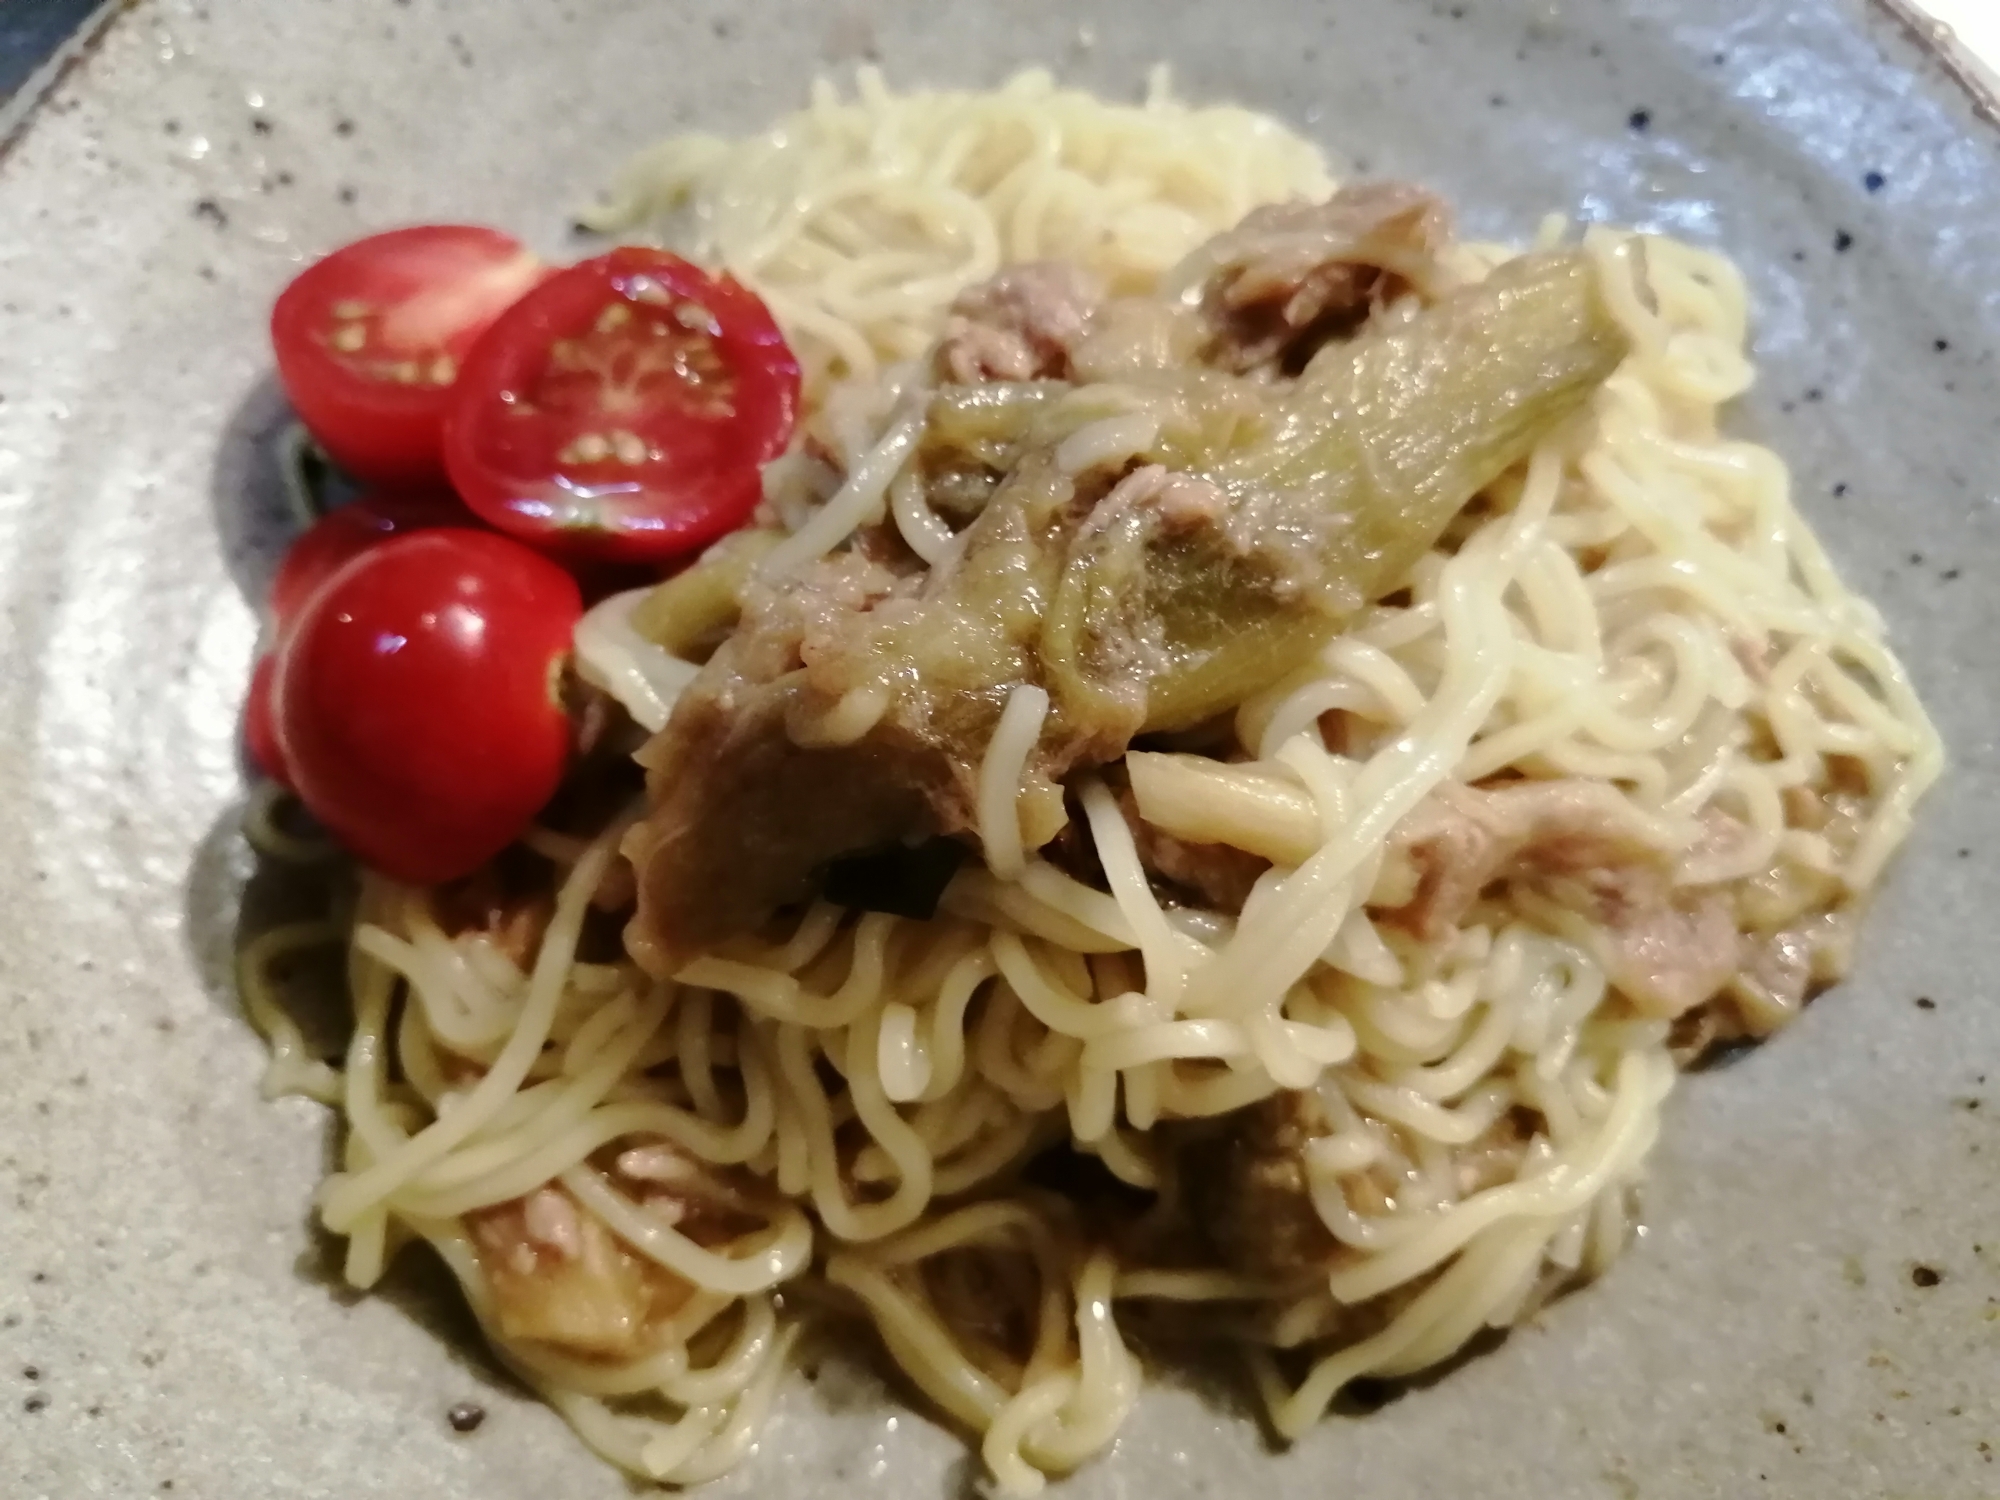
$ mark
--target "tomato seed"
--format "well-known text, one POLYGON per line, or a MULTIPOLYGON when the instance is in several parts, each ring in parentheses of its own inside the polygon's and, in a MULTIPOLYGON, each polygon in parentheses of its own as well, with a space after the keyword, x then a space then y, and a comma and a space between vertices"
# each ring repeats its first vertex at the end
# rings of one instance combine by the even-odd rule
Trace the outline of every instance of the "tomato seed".
POLYGON ((558 453, 558 462, 566 464, 586 464, 602 462, 612 454, 612 445, 604 435, 596 432, 587 432, 577 436, 558 453))

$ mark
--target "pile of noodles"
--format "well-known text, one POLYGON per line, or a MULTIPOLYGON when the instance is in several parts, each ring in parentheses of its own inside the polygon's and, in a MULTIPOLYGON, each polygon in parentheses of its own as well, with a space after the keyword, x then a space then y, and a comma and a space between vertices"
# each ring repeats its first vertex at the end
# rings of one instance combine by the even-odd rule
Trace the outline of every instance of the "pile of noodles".
MULTIPOLYGON (((865 1313, 890 1357, 929 1400, 974 1435, 1001 1490, 1024 1495, 1108 1445, 1141 1385, 1130 1329, 1163 1308, 1244 1350, 1275 1430, 1297 1438, 1350 1379, 1417 1372, 1611 1260, 1630 1235, 1630 1200, 1676 1074, 1669 1022, 1611 988, 1590 916, 1486 900, 1436 943, 1370 919, 1371 894, 1393 879, 1390 832, 1432 792, 1509 773, 1614 785, 1667 847, 1693 847, 1711 809, 1746 827, 1705 879, 1804 881, 1850 915, 1877 881, 1942 753, 1870 606, 1844 588, 1793 502, 1780 459, 1718 431, 1717 409, 1750 385, 1743 282, 1726 259, 1682 244, 1595 232, 1585 239, 1634 350, 1585 419, 1547 441, 1381 604, 1367 609, 1308 668, 1240 708, 1236 757, 1302 796, 1295 857, 1275 864, 1237 915, 1161 905, 1103 776, 1074 782, 1107 882, 1095 890, 1022 846, 1012 796, 1047 700, 1017 690, 985 762, 979 811, 987 861, 957 876, 932 922, 819 905, 654 983, 629 962, 579 962, 575 944, 624 822, 589 840, 536 832, 556 899, 540 946, 519 964, 483 936, 448 937, 423 893, 367 878, 354 919, 276 929, 244 953, 244 992, 275 1046, 268 1088, 325 1099, 345 1121, 345 1158, 317 1198, 357 1288, 373 1284, 400 1243, 420 1237, 448 1263, 502 1358, 606 1458, 637 1475, 684 1484, 722 1473, 752 1447, 799 1331, 798 1305, 865 1313), (1089 1206, 1023 1183, 1022 1162, 1064 1141, 1174 1212, 1181 1191, 1158 1127, 1227 1115, 1281 1090, 1317 1087, 1333 1129, 1306 1152, 1310 1199, 1341 1252, 1311 1281, 1280 1284, 1092 1231, 1089 1206), (556 1186, 627 1248, 693 1287, 636 1361, 593 1360, 503 1335, 468 1216, 556 1186), (312 1060, 271 986, 272 961, 303 943, 347 942, 356 1032, 339 1069, 312 1060), (609 1155, 657 1141, 730 1202, 732 1237, 714 1244, 653 1210, 609 1155), (1866 815, 1839 841, 1800 823, 1792 807, 1859 770, 1866 815), (1504 1120, 1533 1122, 1504 1181, 1470 1183, 1463 1163, 1504 1120)), ((1158 84, 1140 107, 1114 106, 1029 73, 993 93, 891 93, 868 72, 851 100, 822 85, 807 109, 752 140, 676 139, 639 157, 598 220, 607 229, 666 224, 689 254, 733 270, 769 301, 806 362, 821 455, 774 465, 769 503, 796 533, 780 568, 814 557, 886 514, 926 559, 949 535, 905 470, 918 436, 905 395, 955 293, 1015 259, 1069 256, 1123 290, 1149 289, 1198 243, 1258 204, 1330 190, 1319 153, 1275 122, 1235 109, 1189 109, 1158 84)), ((1262 850, 1271 830, 1236 826, 1195 775, 1164 791, 1216 841, 1262 850)), ((1756 1035, 1788 1016, 1746 989, 1733 998, 1756 1035)), ((1505 253, 1461 248, 1468 278, 1505 253)))

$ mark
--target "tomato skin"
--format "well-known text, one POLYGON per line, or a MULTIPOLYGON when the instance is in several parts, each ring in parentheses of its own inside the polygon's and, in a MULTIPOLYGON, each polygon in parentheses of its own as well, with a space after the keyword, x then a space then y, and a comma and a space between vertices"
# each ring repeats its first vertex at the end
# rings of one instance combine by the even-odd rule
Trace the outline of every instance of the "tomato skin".
POLYGON ((464 876, 498 854, 555 793, 567 763, 572 729, 559 694, 561 671, 582 606, 575 582, 563 569, 520 544, 487 532, 439 528, 391 538, 346 563, 308 601, 278 653, 273 702, 276 739, 298 795, 315 818, 357 857, 401 881, 429 884, 464 876))
POLYGON ((548 271, 520 243, 497 231, 476 226, 426 225, 370 236, 335 250, 303 271, 281 293, 272 311, 271 334, 280 380, 298 416, 336 464, 359 479, 390 489, 436 485, 444 477, 439 440, 458 364, 487 324, 548 271), (348 323, 367 338, 354 350, 335 343, 348 323), (340 314, 362 306, 371 311, 358 321, 340 314))
POLYGON ((354 557, 393 536, 436 527, 478 528, 478 521, 454 496, 427 492, 366 495, 326 512, 290 544, 274 575, 269 592, 270 616, 281 635, 307 604, 318 587, 354 557))
POLYGON ((289 628, 323 583, 353 558, 390 537, 429 527, 476 526, 478 522, 453 496, 421 492, 404 495, 365 495, 326 513, 291 542, 274 576, 268 596, 272 643, 258 659, 246 694, 242 727, 245 748, 254 769, 291 790, 292 780, 277 739, 272 696, 277 653, 289 628))
POLYGON ((255 664, 246 694, 243 712, 242 729, 245 751, 254 769, 289 790, 292 786, 292 779, 277 738, 272 698, 276 663, 275 653, 266 652, 255 664))
POLYGON ((762 300, 727 276, 713 277, 663 250, 623 247, 558 273, 513 304, 474 344, 463 365, 443 436, 446 467, 455 489, 487 523, 565 557, 656 565, 695 551, 746 522, 762 496, 760 466, 784 450, 797 417, 799 367, 762 300))

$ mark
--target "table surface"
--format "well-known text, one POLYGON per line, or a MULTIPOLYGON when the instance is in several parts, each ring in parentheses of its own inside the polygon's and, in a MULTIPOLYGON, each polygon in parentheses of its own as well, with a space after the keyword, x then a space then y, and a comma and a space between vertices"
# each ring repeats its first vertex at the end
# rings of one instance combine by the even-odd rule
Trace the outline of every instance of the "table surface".
POLYGON ((22 85, 100 5, 103 0, 0 0, 0 102, 4 102, 22 85))
POLYGON ((2000 8, 1990 0, 1924 0, 1925 8, 1938 19, 1951 26, 1967 46, 1990 66, 2000 70, 2000 8))

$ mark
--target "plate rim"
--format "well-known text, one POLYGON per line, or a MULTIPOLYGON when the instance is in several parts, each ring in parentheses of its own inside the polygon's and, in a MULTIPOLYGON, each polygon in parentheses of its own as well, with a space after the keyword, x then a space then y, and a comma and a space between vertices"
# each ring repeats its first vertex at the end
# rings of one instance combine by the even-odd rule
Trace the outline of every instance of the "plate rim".
MULTIPOLYGON (((45 112, 62 84, 93 58, 115 27, 135 16, 151 0, 105 0, 23 84, 11 99, 0 100, 0 171, 45 112)), ((2000 133, 2000 58, 1989 64, 1970 48, 1951 25, 1929 14, 1916 0, 1864 0, 1869 9, 1890 21, 1903 37, 1925 54, 1966 98, 1976 119, 2000 133)))

